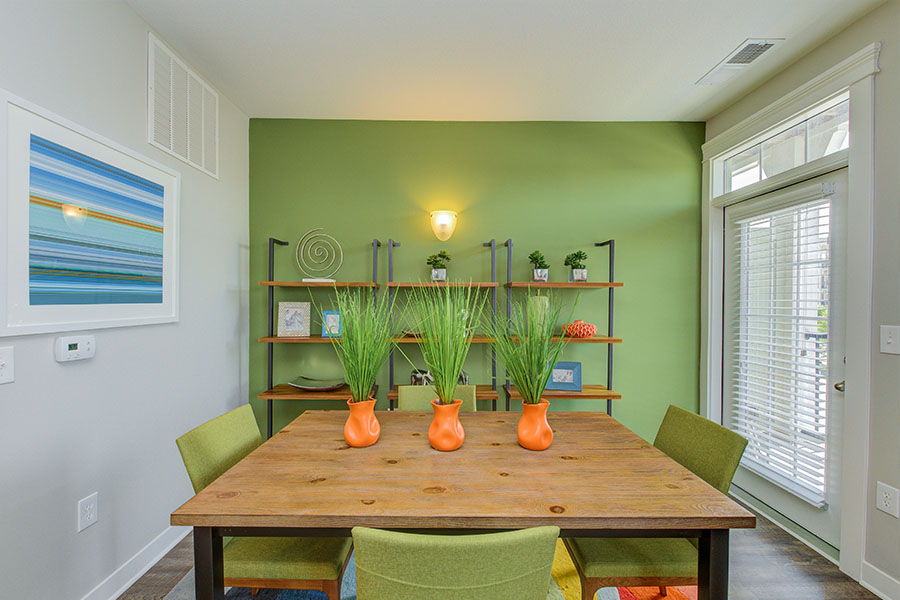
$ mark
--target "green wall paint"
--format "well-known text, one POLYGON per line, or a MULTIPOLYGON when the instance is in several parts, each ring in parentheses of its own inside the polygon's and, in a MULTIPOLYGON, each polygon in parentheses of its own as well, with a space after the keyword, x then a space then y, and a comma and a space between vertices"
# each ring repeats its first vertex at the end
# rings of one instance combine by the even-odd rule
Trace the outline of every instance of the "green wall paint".
MULTIPOLYGON (((624 396, 614 404, 615 418, 650 440, 670 403, 695 411, 698 405, 701 142, 705 139, 702 123, 432 122, 333 121, 253 119, 250 126, 250 389, 257 415, 264 423, 264 402, 254 399, 265 387, 266 345, 253 340, 266 333, 266 290, 256 283, 266 278, 268 237, 288 240, 292 245, 276 249, 276 279, 300 279, 292 254, 299 236, 310 228, 323 227, 344 245, 344 265, 336 276, 340 280, 370 280, 373 238, 402 242, 395 252, 395 280, 427 279, 426 255, 445 247, 453 256, 448 273, 451 278, 482 280, 490 279, 490 255, 482 241, 514 239, 513 274, 518 281, 529 278, 528 252, 540 248, 551 263, 551 280, 565 280, 564 255, 579 248, 587 250, 591 280, 606 278, 607 250, 593 248, 593 242, 614 238, 617 244, 616 279, 626 283, 616 294, 616 335, 625 339, 615 350, 614 388, 624 396), (438 242, 430 230, 428 211, 443 207, 459 211, 458 229, 448 242, 438 242)), ((340 374, 331 346, 285 344, 276 346, 276 384, 302 373, 340 374)), ((569 346, 564 359, 582 361, 585 383, 604 382, 606 350, 601 344, 569 346)), ((582 293, 576 316, 605 329, 607 293, 599 290, 582 293)), ((341 403, 276 402, 276 430, 306 408, 345 408, 341 403)), ((476 382, 489 382, 490 354, 485 347, 473 347, 466 368, 476 382)), ((606 403, 582 400, 553 402, 556 410, 600 410, 606 403)), ((276 300, 308 300, 307 290, 276 290, 276 300)), ((387 368, 379 380, 379 408, 386 407, 387 368)), ((398 355, 396 361, 399 382, 407 379, 410 366, 398 355)), ((384 247, 379 257, 379 280, 387 280, 387 254, 384 247)), ((498 275, 502 282, 506 271, 505 248, 498 248, 498 275)), ((498 308, 505 308, 505 289, 498 290, 498 308)), ((316 301, 327 304, 328 292, 316 292, 316 301)), ((574 300, 573 292, 560 292, 563 299, 574 300)))

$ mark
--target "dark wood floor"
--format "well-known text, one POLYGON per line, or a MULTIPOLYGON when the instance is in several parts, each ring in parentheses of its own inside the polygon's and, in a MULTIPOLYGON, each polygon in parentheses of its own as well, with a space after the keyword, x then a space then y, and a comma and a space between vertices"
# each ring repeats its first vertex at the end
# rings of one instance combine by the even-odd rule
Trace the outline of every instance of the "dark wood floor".
MULTIPOLYGON (((732 533, 729 600, 877 600, 879 599, 838 570, 835 565, 763 517, 759 517, 756 530, 737 530, 732 533)), ((190 534, 121 596, 118 600, 160 600, 182 579, 192 566, 192 539, 190 534)))

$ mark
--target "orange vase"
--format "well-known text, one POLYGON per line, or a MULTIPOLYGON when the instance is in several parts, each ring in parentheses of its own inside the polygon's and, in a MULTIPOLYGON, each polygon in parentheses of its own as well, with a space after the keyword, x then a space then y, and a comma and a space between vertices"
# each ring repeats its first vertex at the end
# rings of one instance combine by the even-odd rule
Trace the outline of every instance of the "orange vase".
POLYGON ((378 440, 380 433, 380 425, 374 414, 375 398, 360 402, 353 402, 352 398, 347 401, 350 412, 344 428, 344 439, 351 447, 366 447, 372 445, 378 440))
POLYGON ((548 423, 546 414, 549 407, 549 402, 542 398, 538 404, 523 403, 523 413, 518 424, 518 442, 524 448, 537 451, 545 450, 550 446, 553 438, 553 432, 548 423))
POLYGON ((459 448, 464 441, 465 433, 458 416, 462 401, 457 399, 450 404, 440 404, 437 398, 431 401, 434 412, 434 416, 428 432, 428 439, 433 448, 442 451, 451 451, 459 448))

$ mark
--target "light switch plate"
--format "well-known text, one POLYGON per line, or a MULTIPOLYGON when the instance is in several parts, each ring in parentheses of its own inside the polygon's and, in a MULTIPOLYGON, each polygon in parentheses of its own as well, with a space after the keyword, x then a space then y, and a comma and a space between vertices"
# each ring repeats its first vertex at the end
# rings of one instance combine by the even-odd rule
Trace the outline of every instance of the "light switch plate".
POLYGON ((900 326, 890 326, 882 325, 880 328, 880 351, 883 353, 896 354, 900 354, 900 326))
POLYGON ((11 346, 7 347, 0 347, 0 384, 10 383, 14 381, 14 348, 11 346))

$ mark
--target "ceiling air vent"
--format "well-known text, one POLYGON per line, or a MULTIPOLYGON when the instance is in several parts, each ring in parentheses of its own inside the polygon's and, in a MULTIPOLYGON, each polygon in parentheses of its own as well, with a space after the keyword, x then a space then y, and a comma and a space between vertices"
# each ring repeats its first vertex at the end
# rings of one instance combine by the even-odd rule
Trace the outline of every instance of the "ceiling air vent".
POLYGON ((218 178, 218 95, 211 86, 155 36, 150 32, 149 37, 147 90, 148 106, 148 142, 212 176, 218 178))
POLYGON ((736 76, 767 51, 784 39, 747 39, 700 79, 695 84, 700 85, 711 85, 724 82, 736 76))

